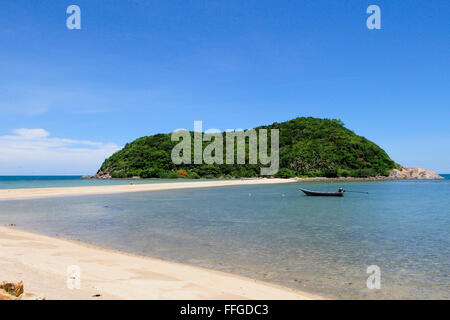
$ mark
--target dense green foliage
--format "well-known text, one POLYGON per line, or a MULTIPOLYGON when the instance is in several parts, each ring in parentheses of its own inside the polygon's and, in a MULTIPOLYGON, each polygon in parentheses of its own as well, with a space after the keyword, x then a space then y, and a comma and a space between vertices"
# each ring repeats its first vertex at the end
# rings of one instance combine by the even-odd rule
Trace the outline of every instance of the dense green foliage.
MULTIPOLYGON (((260 127, 255 129, 279 129, 280 135, 280 169, 275 176, 284 178, 298 176, 304 176, 313 177, 317 176, 336 177, 342 176, 365 177, 381 175, 388 175, 389 171, 397 166, 382 149, 372 142, 363 137, 357 135, 346 128, 340 120, 321 119, 311 118, 298 118, 285 122, 260 127)), ((172 142, 170 134, 159 134, 151 136, 143 137, 128 144, 105 161, 98 173, 103 174, 108 173, 114 178, 123 178, 137 176, 144 178, 186 178, 186 174, 182 175, 177 170, 184 169, 187 173, 187 178, 242 177, 255 177, 260 175, 260 165, 245 164, 241 165, 218 164, 210 165, 188 165, 184 164, 176 165, 171 160, 171 150, 178 142, 172 142)), ((225 152, 225 137, 224 139, 224 154, 225 152)), ((207 145, 204 141, 203 148, 207 145)))

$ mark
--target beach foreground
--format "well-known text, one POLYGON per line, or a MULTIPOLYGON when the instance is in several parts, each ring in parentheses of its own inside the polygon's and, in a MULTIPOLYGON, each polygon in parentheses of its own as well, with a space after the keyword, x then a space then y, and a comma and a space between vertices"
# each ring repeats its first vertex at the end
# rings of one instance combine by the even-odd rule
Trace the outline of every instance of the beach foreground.
POLYGON ((47 299, 200 299, 320 299, 320 297, 243 277, 156 259, 131 255, 99 248, 76 242, 45 236, 0 226, 0 280, 17 281, 23 280, 25 291, 43 296, 47 299), (80 289, 69 289, 67 285, 69 274, 67 268, 74 265, 81 269, 80 275, 81 283, 80 289))

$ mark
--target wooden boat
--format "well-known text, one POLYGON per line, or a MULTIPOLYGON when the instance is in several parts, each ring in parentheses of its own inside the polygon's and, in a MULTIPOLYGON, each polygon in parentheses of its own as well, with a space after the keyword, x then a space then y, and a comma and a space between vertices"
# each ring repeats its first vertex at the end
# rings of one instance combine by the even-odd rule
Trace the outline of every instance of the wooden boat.
POLYGON ((346 192, 342 189, 339 190, 341 191, 335 192, 318 192, 305 189, 301 188, 298 189, 300 190, 306 194, 308 196, 329 196, 340 197, 344 196, 344 192, 346 192))

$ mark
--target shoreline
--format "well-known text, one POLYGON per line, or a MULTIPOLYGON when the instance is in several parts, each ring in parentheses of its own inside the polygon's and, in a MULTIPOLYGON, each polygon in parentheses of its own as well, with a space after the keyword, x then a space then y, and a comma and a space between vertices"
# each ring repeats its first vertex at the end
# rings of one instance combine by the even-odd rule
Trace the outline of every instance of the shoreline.
POLYGON ((49 300, 58 299, 93 299, 172 299, 177 300, 183 299, 254 300, 299 300, 324 299, 324 297, 228 273, 142 256, 96 247, 85 243, 28 232, 3 226, 0 226, 0 260, 1 280, 16 281, 23 281, 25 290, 44 297, 49 300), (67 268, 72 265, 79 266, 81 271, 81 289, 67 289, 67 268))
POLYGON ((359 181, 380 181, 403 180, 390 177, 355 178, 351 177, 330 178, 322 177, 314 177, 312 178, 291 178, 287 179, 275 178, 240 179, 234 180, 194 181, 196 182, 180 182, 158 183, 121 185, 95 186, 54 187, 44 188, 3 189, 0 189, 0 200, 14 200, 40 198, 70 196, 88 195, 101 194, 110 194, 136 192, 142 192, 197 188, 220 187, 246 185, 273 184, 311 182, 336 182, 359 181))
POLYGON ((230 180, 210 181, 188 182, 155 183, 145 184, 114 185, 104 186, 93 186, 71 187, 43 188, 6 189, 0 189, 0 200, 12 200, 38 198, 50 197, 67 196, 87 195, 96 194, 110 194, 134 192, 143 192, 164 190, 185 189, 196 188, 221 187, 243 185, 269 184, 292 183, 298 181, 295 179, 248 179, 244 180, 230 180))

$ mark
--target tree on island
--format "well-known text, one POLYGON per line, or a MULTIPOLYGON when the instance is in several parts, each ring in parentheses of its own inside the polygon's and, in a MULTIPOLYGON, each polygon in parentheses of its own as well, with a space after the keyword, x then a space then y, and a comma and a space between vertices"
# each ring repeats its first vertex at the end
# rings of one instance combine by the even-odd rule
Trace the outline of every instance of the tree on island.
MULTIPOLYGON (((399 166, 388 156, 386 152, 374 143, 346 128, 340 120, 299 117, 293 120, 255 128, 256 130, 263 129, 279 129, 279 135, 280 168, 275 176, 280 178, 299 177, 362 177, 387 176, 391 170, 399 166)), ((149 178, 229 178, 256 177, 260 176, 261 164, 248 164, 248 141, 246 141, 246 164, 208 164, 182 164, 178 165, 174 164, 171 158, 171 153, 177 142, 171 140, 171 134, 157 134, 150 136, 142 137, 126 144, 124 148, 105 160, 95 177, 128 178, 132 177, 149 178)), ((208 146, 213 140, 203 144, 203 149, 208 146)), ((224 142, 224 152, 226 152, 226 143, 224 142)), ((189 132, 193 136, 195 132, 189 132)))

